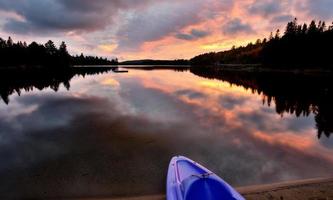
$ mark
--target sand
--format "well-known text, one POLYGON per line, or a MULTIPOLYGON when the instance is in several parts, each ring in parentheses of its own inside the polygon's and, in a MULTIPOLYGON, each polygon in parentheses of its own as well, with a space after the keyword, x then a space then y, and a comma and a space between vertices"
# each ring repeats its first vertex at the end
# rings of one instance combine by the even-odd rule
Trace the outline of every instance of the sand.
POLYGON ((249 187, 239 188, 238 189, 239 192, 242 193, 247 200, 333 200, 333 178, 324 179, 314 179, 297 181, 266 185, 249 187))
MULTIPOLYGON (((247 200, 333 200, 333 178, 322 178, 320 179, 312 179, 297 181, 293 181, 281 183, 264 185, 236 188, 247 200)), ((153 196, 146 196, 127 198, 103 198, 77 199, 80 200, 165 200, 165 195, 155 195, 153 196)))

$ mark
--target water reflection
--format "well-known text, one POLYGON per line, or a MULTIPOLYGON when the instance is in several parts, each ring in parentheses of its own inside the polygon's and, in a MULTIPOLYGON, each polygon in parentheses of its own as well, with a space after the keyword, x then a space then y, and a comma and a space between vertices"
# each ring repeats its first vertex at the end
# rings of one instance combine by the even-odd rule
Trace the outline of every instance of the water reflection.
POLYGON ((316 133, 315 124, 312 117, 298 117, 285 113, 282 119, 275 110, 262 104, 260 95, 253 94, 242 86, 232 86, 227 82, 212 80, 197 76, 188 71, 178 72, 171 70, 154 70, 150 71, 129 69, 129 73, 123 74, 106 73, 92 76, 72 78, 70 92, 59 89, 57 93, 48 90, 27 92, 19 96, 12 95, 10 105, 0 104, 0 198, 35 198, 90 197, 109 197, 159 194, 164 192, 166 171, 171 156, 181 154, 199 161, 210 168, 235 186, 248 185, 333 175, 332 164, 333 142, 325 138, 319 140, 314 137, 316 133))
POLYGON ((333 131, 333 119, 332 115, 333 111, 333 90, 331 82, 333 76, 280 73, 276 73, 262 72, 258 73, 254 72, 230 71, 224 71, 212 68, 206 68, 203 70, 199 68, 194 68, 190 71, 202 77, 220 80, 229 82, 229 83, 249 89, 254 93, 261 94, 263 95, 263 104, 271 105, 273 100, 275 104, 277 113, 283 116, 284 113, 289 113, 294 114, 298 117, 303 116, 309 116, 312 112, 315 116, 316 126, 318 130, 318 137, 320 138, 324 133, 328 138, 333 131))
POLYGON ((21 89, 27 92, 31 91, 35 88, 39 90, 50 88, 56 92, 58 91, 60 85, 63 84, 68 91, 70 87, 70 80, 76 75, 84 77, 87 75, 94 75, 107 72, 113 69, 109 67, 97 67, 99 68, 91 67, 78 67, 74 68, 61 70, 44 69, 24 70, 5 70, 1 71, 0 76, 0 95, 3 101, 7 104, 9 103, 9 96, 16 92, 19 96, 21 93, 21 89))

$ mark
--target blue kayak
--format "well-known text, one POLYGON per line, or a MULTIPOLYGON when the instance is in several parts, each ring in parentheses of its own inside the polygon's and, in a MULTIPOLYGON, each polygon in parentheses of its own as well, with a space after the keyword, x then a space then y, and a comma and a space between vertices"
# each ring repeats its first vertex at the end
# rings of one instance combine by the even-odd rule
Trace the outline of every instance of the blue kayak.
POLYGON ((215 174, 199 164, 183 156, 172 157, 172 159, 169 166, 167 178, 167 200, 245 200, 240 194, 227 183, 215 174))

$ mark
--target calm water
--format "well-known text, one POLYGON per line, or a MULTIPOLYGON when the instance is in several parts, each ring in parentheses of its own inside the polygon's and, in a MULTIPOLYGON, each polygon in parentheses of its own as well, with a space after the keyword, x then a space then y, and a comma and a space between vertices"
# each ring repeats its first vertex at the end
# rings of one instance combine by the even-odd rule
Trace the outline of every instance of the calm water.
POLYGON ((310 79, 289 77, 276 80, 272 77, 265 78, 239 74, 220 74, 196 71, 168 70, 138 70, 130 69, 128 73, 115 73, 111 71, 101 74, 62 75, 56 78, 42 79, 35 78, 1 82, 0 92, 3 99, 0 103, 0 197, 37 197, 126 196, 160 194, 164 192, 165 179, 169 159, 175 155, 185 155, 203 164, 235 186, 242 186, 308 178, 333 176, 333 140, 328 137, 333 130, 330 116, 332 109, 332 89, 313 81, 326 79, 317 77, 310 79))

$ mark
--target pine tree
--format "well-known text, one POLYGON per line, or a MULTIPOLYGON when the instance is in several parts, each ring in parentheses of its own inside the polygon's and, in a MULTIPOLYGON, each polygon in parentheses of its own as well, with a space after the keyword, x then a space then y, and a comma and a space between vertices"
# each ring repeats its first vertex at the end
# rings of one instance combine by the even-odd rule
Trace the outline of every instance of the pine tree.
POLYGON ((50 40, 44 45, 46 49, 46 52, 50 55, 56 55, 58 51, 58 50, 55 45, 53 41, 50 40))
POLYGON ((307 34, 308 30, 308 27, 306 23, 304 23, 302 29, 302 33, 303 35, 307 34))
POLYGON ((13 41, 11 37, 9 37, 7 41, 7 45, 8 47, 12 47, 13 45, 13 41))
POLYGON ((276 40, 280 39, 280 31, 279 28, 276 32, 274 39, 278 39, 276 40))
POLYGON ((291 36, 292 36, 296 35, 297 31, 297 19, 296 17, 293 21, 288 23, 285 31, 285 35, 286 37, 291 36))
POLYGON ((60 44, 59 49, 59 51, 62 56, 69 56, 68 49, 67 51, 67 46, 64 41, 60 44))
POLYGON ((312 21, 311 22, 308 29, 308 33, 311 34, 317 33, 318 29, 317 28, 316 22, 314 20, 312 21))

